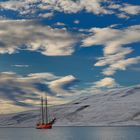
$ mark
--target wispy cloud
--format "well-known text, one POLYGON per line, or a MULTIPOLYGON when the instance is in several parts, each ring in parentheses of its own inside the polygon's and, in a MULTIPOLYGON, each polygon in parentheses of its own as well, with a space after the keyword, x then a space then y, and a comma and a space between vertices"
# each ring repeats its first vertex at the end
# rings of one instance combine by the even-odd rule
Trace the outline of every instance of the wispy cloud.
POLYGON ((126 70, 126 67, 131 66, 129 65, 135 64, 140 62, 140 57, 138 56, 130 58, 127 58, 126 56, 131 53, 133 52, 133 48, 129 47, 125 47, 123 46, 129 44, 133 43, 138 42, 140 41, 140 25, 135 25, 137 26, 131 26, 125 29, 114 29, 110 27, 104 28, 92 28, 90 31, 91 34, 84 40, 83 41, 83 47, 90 46, 94 47, 94 45, 103 45, 103 52, 104 56, 99 58, 98 59, 94 66, 107 66, 107 68, 103 70, 103 74, 106 75, 112 75, 118 70, 126 70))
POLYGON ((107 77, 99 81, 95 82, 95 87, 102 88, 102 87, 105 88, 113 88, 117 86, 118 85, 114 79, 109 77, 107 77))
POLYGON ((65 86, 70 84, 77 79, 73 76, 60 77, 55 75, 51 73, 36 73, 30 74, 26 76, 17 75, 16 73, 10 72, 3 72, 1 73, 0 74, 0 100, 1 106, 0 113, 8 113, 17 111, 21 111, 33 108, 40 104, 40 96, 43 96, 47 94, 49 100, 49 104, 55 105, 56 104, 62 104, 67 102, 71 100, 71 99, 70 95, 73 96, 74 94, 69 94, 73 92, 70 90, 65 89, 65 86), (60 96, 61 94, 62 98, 58 96, 60 96))
POLYGON ((67 30, 52 28, 48 26, 38 25, 40 24, 33 22, 35 21, 29 21, 23 20, 19 21, 19 20, 14 21, 10 20, 2 20, 4 21, 0 21, 0 52, 1 54, 5 53, 9 53, 9 54, 17 52, 24 49, 24 50, 35 51, 39 52, 44 55, 51 56, 57 56, 70 55, 74 52, 75 48, 74 47, 79 37, 78 36, 67 31, 67 30))
POLYGON ((66 86, 78 80, 74 77, 75 76, 70 75, 69 76, 63 77, 54 81, 50 82, 49 84, 49 88, 50 88, 52 92, 57 93, 57 96, 72 96, 72 92, 69 91, 68 93, 65 89, 66 86))
POLYGON ((25 68, 29 67, 29 65, 25 65, 15 64, 16 65, 11 65, 12 67, 25 68))

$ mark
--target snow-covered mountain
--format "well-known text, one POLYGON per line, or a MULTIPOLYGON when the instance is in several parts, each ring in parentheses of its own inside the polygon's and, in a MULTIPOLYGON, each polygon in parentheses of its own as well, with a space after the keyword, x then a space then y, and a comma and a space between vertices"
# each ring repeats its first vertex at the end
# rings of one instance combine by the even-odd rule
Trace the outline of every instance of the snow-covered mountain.
MULTIPOLYGON (((68 104, 51 107, 49 110, 49 113, 57 118, 55 125, 60 126, 65 126, 63 125, 70 126, 80 125, 91 126, 98 126, 105 125, 103 126, 128 125, 140 125, 140 85, 136 86, 127 88, 123 88, 116 90, 111 90, 107 92, 103 93, 103 92, 96 94, 93 93, 93 95, 81 97, 78 99, 68 104)), ((35 111, 31 110, 33 111, 28 111, 15 114, 4 115, 0 115, 0 126, 23 126, 21 127, 30 126, 35 126, 36 123, 39 117, 39 111, 35 110, 35 111)))

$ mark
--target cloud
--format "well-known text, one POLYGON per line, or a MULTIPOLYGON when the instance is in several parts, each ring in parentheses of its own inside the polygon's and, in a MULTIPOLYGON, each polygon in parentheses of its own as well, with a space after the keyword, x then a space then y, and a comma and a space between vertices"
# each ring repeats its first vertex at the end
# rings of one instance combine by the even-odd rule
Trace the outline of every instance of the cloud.
POLYGON ((53 16, 53 15, 52 11, 51 13, 43 13, 39 14, 39 17, 44 18, 48 18, 53 16))
POLYGON ((105 78, 99 81, 95 82, 95 87, 101 88, 99 87, 112 88, 117 86, 117 85, 116 81, 112 78, 108 77, 105 78))
POLYGON ((103 74, 106 75, 113 75, 116 71, 117 70, 126 70, 127 67, 133 64, 136 64, 140 62, 140 57, 135 57, 137 58, 130 58, 122 60, 120 60, 115 63, 115 60, 113 65, 112 63, 108 68, 107 68, 103 70, 103 74))
POLYGON ((49 73, 31 73, 27 75, 29 76, 25 78, 27 79, 28 78, 34 80, 35 79, 36 80, 40 80, 38 81, 42 80, 45 80, 46 79, 50 81, 53 80, 55 80, 61 77, 57 76, 53 75, 55 74, 49 73))
POLYGON ((114 64, 114 63, 119 61, 120 60, 124 59, 126 57, 124 56, 134 51, 132 50, 134 49, 128 48, 121 48, 119 52, 120 53, 118 53, 111 55, 107 55, 103 57, 98 58, 98 60, 96 64, 94 65, 97 66, 104 66, 110 64, 114 64))
POLYGON ((0 2, 0 8, 4 10, 10 10, 14 11, 18 13, 18 16, 22 16, 27 17, 27 18, 32 17, 32 18, 35 17, 36 14, 36 17, 38 12, 40 14, 38 6, 41 1, 39 0, 19 0, 21 1, 17 0, 7 0, 9 1, 4 1, 0 2))
POLYGON ((40 104, 40 97, 45 95, 46 93, 48 97, 49 104, 53 105, 67 103, 65 102, 71 101, 71 96, 75 96, 74 91, 72 95, 72 91, 73 90, 65 88, 65 86, 70 84, 77 79, 73 76, 60 77, 56 76, 51 73, 36 73, 30 74, 26 76, 17 75, 16 73, 10 72, 1 72, 0 75, 0 100, 1 106, 0 113, 8 113, 32 109, 40 104), (58 97, 60 93, 62 97, 58 97), (68 94, 69 96, 66 95, 68 94))
POLYGON ((124 13, 120 13, 116 15, 120 18, 122 18, 129 19, 129 16, 124 13))
POLYGON ((108 7, 109 9, 113 10, 113 9, 118 11, 113 13, 117 13, 115 14, 120 18, 129 18, 131 16, 135 15, 139 15, 140 11, 140 6, 138 5, 134 5, 127 3, 120 3, 122 4, 114 3, 110 3, 108 7))
POLYGON ((61 26, 65 26, 65 24, 61 22, 58 22, 54 25, 61 26))
POLYGON ((73 75, 63 76, 65 77, 55 76, 54 74, 50 73, 34 73, 24 76, 11 72, 1 72, 0 75, 0 102, 1 106, 0 113, 6 114, 16 112, 28 110, 38 107, 40 104, 40 98, 41 96, 45 96, 47 93, 48 101, 49 105, 55 105, 67 103, 76 99, 77 98, 81 97, 83 95, 97 94, 101 91, 100 88, 112 88, 116 86, 116 83, 114 79, 108 77, 91 85, 92 86, 82 89, 77 89, 79 88, 73 86, 77 80, 73 75))
POLYGON ((49 73, 33 73, 25 76, 17 75, 16 73, 10 72, 1 72, 0 75, 0 103, 1 105, 0 114, 4 114, 11 113, 28 110, 38 107, 40 104, 40 97, 43 96, 47 95, 49 105, 55 105, 67 103, 81 97, 86 96, 93 94, 97 94, 102 93, 100 89, 111 89, 119 86, 114 79, 110 77, 106 77, 103 79, 94 83, 93 83, 88 87, 81 89, 71 86, 78 80, 72 75, 65 76, 63 77, 53 75, 55 74, 49 73))
POLYGON ((123 5, 120 9, 120 11, 122 11, 128 14, 132 15, 136 15, 140 13, 140 6, 136 5, 127 4, 127 3, 123 5))
POLYGON ((29 67, 29 65, 24 65, 14 64, 16 65, 12 65, 12 67, 25 68, 29 67))
POLYGON ((21 106, 17 106, 13 104, 15 103, 11 101, 6 99, 0 99, 1 109, 0 110, 0 114, 6 114, 18 112, 24 111, 30 109, 30 108, 25 107, 21 106))
POLYGON ((65 90, 65 87, 70 84, 78 80, 74 77, 75 76, 70 75, 69 76, 63 77, 57 80, 53 81, 49 83, 49 88, 50 88, 52 92, 57 93, 57 96, 62 96, 67 95, 65 96, 69 95, 70 95, 70 97, 72 92, 68 94, 68 91, 65 90))
POLYGON ((106 10, 101 6, 102 1, 100 0, 82 0, 78 1, 68 0, 70 1, 62 0, 52 0, 54 1, 46 0, 19 0, 21 1, 15 0, 9 0, 11 1, 0 2, 0 7, 3 9, 11 10, 16 11, 20 14, 19 15, 27 17, 35 17, 35 14, 37 17, 37 14, 41 11, 55 11, 67 13, 76 13, 84 9, 86 9, 86 11, 96 13, 94 14, 105 13, 106 10))
POLYGON ((6 10, 10 10, 15 11, 17 12, 19 17, 29 18, 44 17, 42 18, 52 17, 54 12, 56 11, 59 12, 63 12, 67 14, 72 13, 77 13, 83 10, 83 11, 91 13, 98 15, 108 14, 125 15, 129 16, 130 15, 136 15, 140 13, 140 6, 134 5, 127 3, 123 3, 123 2, 120 4, 116 2, 118 1, 106 0, 75 0, 77 1, 71 0, 19 0, 21 1, 15 0, 10 0, 8 1, 4 1, 0 2, 0 8, 6 10), (49 13, 53 13, 52 14, 48 16, 49 13))
POLYGON ((131 26, 127 28, 123 29, 114 29, 110 27, 104 28, 93 28, 89 30, 90 34, 87 38, 83 40, 83 47, 87 47, 90 46, 94 47, 94 45, 103 45, 103 52, 104 56, 97 59, 99 60, 95 63, 95 66, 106 66, 108 67, 103 70, 103 74, 109 76, 109 75, 113 75, 117 70, 125 70, 126 68, 127 67, 133 64, 139 63, 140 62, 140 58, 136 56, 136 57, 131 58, 127 58, 127 55, 133 52, 133 48, 124 46, 125 45, 137 42, 140 42, 140 25, 134 25, 136 26, 131 26))
POLYGON ((5 53, 9 53, 9 54, 17 52, 24 49, 24 50, 35 51, 39 52, 44 55, 51 56, 58 56, 71 55, 74 51, 75 48, 74 47, 78 39, 78 36, 68 32, 67 30, 52 28, 48 26, 38 25, 40 24, 33 22, 35 21, 29 21, 23 20, 19 21, 19 20, 14 21, 10 20, 2 20, 4 21, 0 21, 0 52, 1 54, 5 53))
POLYGON ((79 24, 81 22, 79 20, 75 20, 74 22, 75 24, 79 24))
POLYGON ((83 46, 100 45, 106 45, 106 47, 104 49, 104 53, 107 54, 112 54, 118 51, 119 47, 123 45, 128 44, 135 42, 139 42, 140 36, 140 25, 133 25, 135 26, 131 26, 125 29, 114 29, 109 27, 103 28, 93 28, 88 31, 92 34, 84 40, 83 41, 83 46))

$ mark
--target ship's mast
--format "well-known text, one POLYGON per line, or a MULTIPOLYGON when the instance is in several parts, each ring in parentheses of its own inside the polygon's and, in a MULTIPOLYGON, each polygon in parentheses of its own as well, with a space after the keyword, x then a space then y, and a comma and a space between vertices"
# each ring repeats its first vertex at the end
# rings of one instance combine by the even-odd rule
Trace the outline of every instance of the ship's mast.
POLYGON ((41 96, 41 123, 44 124, 44 110, 43 107, 44 109, 43 104, 43 98, 41 96))
POLYGON ((45 122, 47 125, 48 121, 48 115, 47 102, 47 96, 45 99, 45 122))

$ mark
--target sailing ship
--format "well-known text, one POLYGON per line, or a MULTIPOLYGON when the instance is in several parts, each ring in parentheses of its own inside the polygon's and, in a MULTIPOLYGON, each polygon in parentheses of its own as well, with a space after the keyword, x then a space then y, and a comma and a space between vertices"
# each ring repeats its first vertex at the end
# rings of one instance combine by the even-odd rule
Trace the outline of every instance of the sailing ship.
POLYGON ((53 124, 55 123, 56 119, 57 118, 53 118, 50 122, 48 114, 47 99, 46 97, 44 101, 43 97, 41 97, 41 110, 39 123, 36 124, 36 128, 39 129, 51 129, 53 124))

